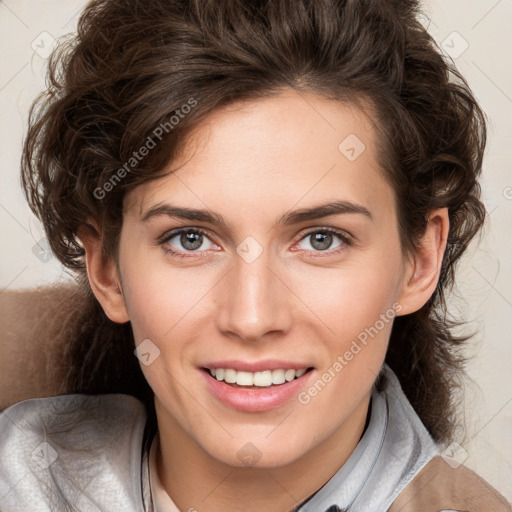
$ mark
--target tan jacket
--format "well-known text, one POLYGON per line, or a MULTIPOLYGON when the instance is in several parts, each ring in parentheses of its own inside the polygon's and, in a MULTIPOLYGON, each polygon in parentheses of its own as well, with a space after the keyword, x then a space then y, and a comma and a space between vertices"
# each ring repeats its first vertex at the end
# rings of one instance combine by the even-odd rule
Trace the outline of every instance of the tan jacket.
POLYGON ((424 467, 401 493, 388 510, 388 512, 437 512, 447 510, 461 512, 512 512, 512 507, 504 497, 474 472, 463 465, 453 469, 441 456, 436 456, 424 467))

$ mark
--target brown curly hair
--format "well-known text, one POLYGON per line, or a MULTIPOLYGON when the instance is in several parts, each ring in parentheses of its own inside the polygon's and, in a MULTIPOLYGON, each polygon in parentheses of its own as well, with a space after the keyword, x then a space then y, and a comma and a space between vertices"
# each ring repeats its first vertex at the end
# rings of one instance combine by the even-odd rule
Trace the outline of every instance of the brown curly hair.
POLYGON ((478 182, 486 140, 486 120, 466 81, 448 60, 419 21, 419 1, 408 0, 92 0, 80 17, 77 34, 62 41, 49 60, 48 87, 33 105, 22 160, 22 183, 31 208, 42 221, 52 250, 65 266, 75 271, 84 293, 84 305, 70 333, 68 391, 97 393, 124 392, 140 397, 152 411, 152 395, 133 353, 134 342, 130 324, 117 325, 108 320, 89 288, 78 231, 93 217, 100 228, 105 254, 116 259, 122 216, 123 199, 127 191, 158 176, 184 145, 187 134, 214 110, 231 102, 271 96, 288 88, 372 108, 380 139, 380 161, 395 194, 403 251, 413 251, 425 229, 428 212, 443 206, 449 209, 450 231, 438 286, 430 300, 418 312, 395 319, 386 360, 397 375, 409 400, 436 441, 449 441, 455 425, 454 394, 460 384, 465 362, 461 350, 465 339, 454 334, 455 323, 446 314, 445 293, 453 285, 455 265, 486 219, 478 182), (112 186, 104 200, 98 194, 149 136, 193 98, 197 105, 172 128, 163 132, 162 141, 112 186))

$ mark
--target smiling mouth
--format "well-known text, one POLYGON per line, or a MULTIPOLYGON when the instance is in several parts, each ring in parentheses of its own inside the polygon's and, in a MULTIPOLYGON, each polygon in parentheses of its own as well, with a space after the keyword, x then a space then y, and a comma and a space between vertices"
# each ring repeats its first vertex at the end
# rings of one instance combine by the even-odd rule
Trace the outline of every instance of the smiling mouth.
POLYGON ((209 377, 215 380, 223 382, 231 387, 245 389, 250 389, 254 390, 261 389, 266 389, 283 385, 287 383, 298 379, 307 374, 315 368, 309 367, 297 370, 287 369, 268 370, 260 372, 250 372, 219 368, 219 369, 202 368, 203 371, 207 373, 209 377))

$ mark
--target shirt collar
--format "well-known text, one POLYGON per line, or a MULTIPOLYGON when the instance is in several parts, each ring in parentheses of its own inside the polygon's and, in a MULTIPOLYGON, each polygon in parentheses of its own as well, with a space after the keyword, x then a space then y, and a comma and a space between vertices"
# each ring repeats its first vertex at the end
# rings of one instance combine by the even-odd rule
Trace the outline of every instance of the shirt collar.
POLYGON ((404 394, 396 376, 388 365, 384 364, 372 390, 370 421, 364 434, 353 452, 345 463, 323 487, 299 506, 296 512, 328 512, 360 510, 387 510, 399 493, 423 466, 438 452, 434 442, 404 394))

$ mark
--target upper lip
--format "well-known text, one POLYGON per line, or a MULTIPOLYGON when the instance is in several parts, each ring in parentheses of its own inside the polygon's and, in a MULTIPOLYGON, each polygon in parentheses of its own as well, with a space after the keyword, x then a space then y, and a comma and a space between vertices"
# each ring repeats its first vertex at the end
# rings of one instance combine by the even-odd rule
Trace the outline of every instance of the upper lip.
POLYGON ((298 362, 286 361, 274 359, 269 359, 267 360, 256 361, 228 360, 209 362, 199 365, 202 367, 210 369, 222 368, 225 369, 233 369, 238 371, 257 372, 268 370, 285 369, 293 369, 297 370, 302 369, 307 369, 313 365, 298 362))

